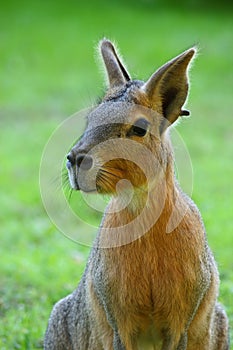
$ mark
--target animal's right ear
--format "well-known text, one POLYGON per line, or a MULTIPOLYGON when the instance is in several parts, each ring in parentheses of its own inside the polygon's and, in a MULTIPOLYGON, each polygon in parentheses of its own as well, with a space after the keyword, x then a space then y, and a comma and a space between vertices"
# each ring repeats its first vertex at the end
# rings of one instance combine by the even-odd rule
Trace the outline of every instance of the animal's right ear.
POLYGON ((164 118, 160 128, 161 133, 170 125, 176 121, 180 115, 189 115, 188 111, 182 109, 187 97, 189 85, 188 72, 189 65, 196 52, 196 48, 191 48, 173 59, 156 71, 142 87, 143 92, 145 93, 153 109, 162 114, 164 118))
POLYGON ((131 79, 126 69, 122 63, 113 45, 109 40, 105 39, 100 42, 100 48, 101 52, 105 65, 109 82, 110 88, 112 88, 118 86, 123 85, 128 81, 131 79))

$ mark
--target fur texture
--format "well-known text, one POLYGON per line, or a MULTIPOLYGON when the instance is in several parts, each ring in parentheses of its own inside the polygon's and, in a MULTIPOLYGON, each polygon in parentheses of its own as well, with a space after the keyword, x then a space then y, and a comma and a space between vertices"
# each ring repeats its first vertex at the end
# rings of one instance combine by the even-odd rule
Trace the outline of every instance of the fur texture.
POLYGON ((224 310, 217 302, 219 283, 218 271, 212 254, 208 246, 205 231, 199 211, 193 202, 181 190, 174 177, 173 155, 169 139, 169 126, 187 112, 182 110, 188 91, 188 67, 195 53, 195 49, 191 49, 170 61, 154 73, 147 82, 132 80, 124 67, 111 42, 103 39, 100 46, 109 81, 109 88, 103 100, 89 115, 87 128, 82 138, 68 155, 71 184, 74 189, 88 191, 95 189, 101 193, 110 193, 114 196, 106 211, 82 278, 76 290, 55 305, 50 318, 45 338, 45 350, 147 350, 151 349, 174 350, 229 350, 228 337, 228 321, 224 310), (118 182, 122 183, 122 193, 127 193, 127 185, 123 184, 125 179, 132 184, 133 194, 130 202, 120 210, 115 210, 120 200, 117 195, 118 182), (82 164, 80 158, 91 157, 94 164, 81 175, 82 164), (142 162, 147 172, 147 177, 141 167, 128 159, 132 155, 142 162), (138 122, 141 118, 148 129, 142 137, 143 129, 137 129, 138 122), (130 143, 125 149, 119 147, 119 139, 130 143), (141 150, 146 148, 145 155, 141 150))

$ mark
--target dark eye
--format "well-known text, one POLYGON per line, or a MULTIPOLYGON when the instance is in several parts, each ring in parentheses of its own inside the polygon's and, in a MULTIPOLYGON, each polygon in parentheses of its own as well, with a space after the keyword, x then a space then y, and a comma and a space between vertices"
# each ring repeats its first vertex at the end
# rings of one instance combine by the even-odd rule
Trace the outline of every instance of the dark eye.
POLYGON ((148 120, 144 119, 145 118, 141 118, 137 120, 130 130, 130 135, 135 135, 141 137, 145 136, 145 135, 147 132, 149 124, 148 120))

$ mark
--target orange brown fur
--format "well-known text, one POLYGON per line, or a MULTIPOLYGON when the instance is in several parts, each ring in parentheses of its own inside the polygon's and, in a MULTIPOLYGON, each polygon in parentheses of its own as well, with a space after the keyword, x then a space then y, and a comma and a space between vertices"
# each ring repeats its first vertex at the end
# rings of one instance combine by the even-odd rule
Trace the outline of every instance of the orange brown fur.
POLYGON ((106 40, 102 42, 101 49, 108 74, 110 88, 102 102, 89 117, 89 126, 96 120, 101 124, 103 118, 114 124, 104 135, 104 128, 94 130, 93 134, 84 133, 83 139, 73 148, 68 156, 71 184, 75 189, 92 190, 91 166, 81 181, 78 176, 81 171, 80 156, 96 159, 99 167, 96 179, 96 189, 101 193, 110 193, 114 196, 105 213, 85 271, 78 287, 73 293, 56 304, 51 316, 45 338, 45 349, 70 350, 228 350, 228 321, 224 310, 217 302, 219 279, 217 267, 207 242, 204 226, 199 211, 193 202, 181 190, 174 176, 173 155, 168 132, 169 127, 182 113, 182 107, 187 96, 188 88, 187 68, 196 50, 190 49, 174 59, 155 72, 147 82, 131 81, 114 48, 110 42, 106 40), (118 206, 129 189, 128 182, 133 187, 133 193, 129 203, 123 207, 118 206), (148 129, 145 133, 132 132, 140 116, 148 129), (126 142, 125 156, 115 157, 116 144, 121 145, 126 142), (99 139, 100 145, 93 153, 88 152, 99 139), (154 176, 147 176, 146 169, 154 169, 154 176), (117 112, 121 116, 113 123, 111 119, 117 112), (140 147, 148 151, 144 154, 139 154, 140 147), (138 159, 143 161, 143 169, 137 163, 138 159), (135 162, 126 157, 133 154, 135 162))

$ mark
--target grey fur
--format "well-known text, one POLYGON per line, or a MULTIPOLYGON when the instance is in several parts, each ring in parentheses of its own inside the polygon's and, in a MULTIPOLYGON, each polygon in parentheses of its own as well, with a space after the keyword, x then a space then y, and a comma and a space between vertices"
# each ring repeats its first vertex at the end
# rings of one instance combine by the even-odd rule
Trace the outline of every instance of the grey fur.
MULTIPOLYGON (((186 271, 182 261, 177 262, 185 279, 181 282, 180 290, 187 290, 187 307, 181 315, 175 314, 183 325, 178 324, 174 331, 172 321, 155 326, 154 320, 165 306, 159 304, 160 282, 153 276, 153 264, 163 264, 166 272, 172 271, 169 265, 169 254, 165 249, 162 254, 163 262, 156 260, 158 246, 146 245, 146 236, 127 245, 116 247, 103 248, 102 243, 105 215, 103 220, 89 258, 85 271, 77 288, 73 293, 58 302, 54 307, 50 317, 45 337, 45 350, 148 350, 154 349, 171 350, 229 350, 228 321, 224 310, 216 301, 218 293, 218 271, 212 254, 206 240, 204 227, 198 210, 192 201, 175 185, 181 204, 185 203, 187 210, 180 228, 180 240, 186 243, 190 241, 190 265, 191 277, 186 271), (119 264, 118 252, 127 258, 134 254, 134 246, 138 249, 131 266, 132 276, 122 285, 124 271, 119 264), (141 316, 151 324, 144 333, 138 330, 138 324, 134 319, 141 316), (195 252, 193 237, 197 234, 201 235, 200 252, 195 252), (131 278, 136 275, 138 279, 135 290, 131 290, 131 278), (191 225, 188 217, 192 218, 193 224, 188 232, 184 232, 187 225, 191 225), (145 303, 135 299, 138 294, 141 298, 145 294, 145 303), (136 305, 134 309, 130 308, 131 312, 127 311, 128 304, 136 305), (145 260, 145 252, 150 256, 150 260, 145 260), (146 296, 148 284, 151 295, 146 296), (123 289, 127 296, 121 299, 123 289), (136 326, 131 330, 130 325, 136 326)), ((110 87, 102 102, 88 115, 88 125, 83 137, 70 152, 70 157, 75 160, 78 154, 87 153, 100 143, 113 138, 126 138, 126 132, 123 126, 127 121, 135 105, 139 104, 137 93, 146 95, 154 104, 151 108, 159 109, 157 116, 153 122, 159 124, 158 131, 162 141, 157 153, 161 167, 166 167, 173 162, 170 144, 165 136, 167 128, 181 115, 186 113, 182 110, 188 91, 187 68, 195 52, 194 48, 189 50, 169 62, 152 75, 146 83, 137 80, 131 81, 128 73, 121 62, 114 47, 107 39, 101 42, 101 51, 105 64, 110 87), (179 88, 174 90, 177 80, 179 88)), ((82 189, 91 189, 94 183, 84 176, 82 189)), ((165 303, 172 306, 176 310, 176 299, 171 299, 165 303)), ((110 150, 102 148, 96 151, 98 155, 110 150)), ((183 250, 177 259, 187 256, 187 252, 183 250)), ((176 252, 171 252, 172 258, 176 257, 176 252)), ((169 311, 166 318, 170 320, 169 311)), ((78 190, 78 184, 73 184, 78 190)), ((75 163, 70 167, 75 168, 75 163)), ((167 278, 165 273, 163 279, 167 278)))

